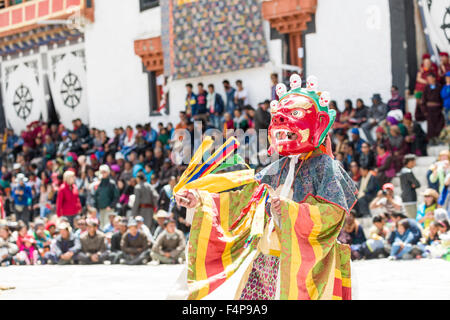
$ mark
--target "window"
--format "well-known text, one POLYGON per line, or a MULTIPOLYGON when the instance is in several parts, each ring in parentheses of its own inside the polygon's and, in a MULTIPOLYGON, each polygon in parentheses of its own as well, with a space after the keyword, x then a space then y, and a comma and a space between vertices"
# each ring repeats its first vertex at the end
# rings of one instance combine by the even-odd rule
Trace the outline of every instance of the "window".
POLYGON ((141 12, 148 9, 156 7, 159 5, 159 0, 139 0, 140 2, 140 10, 141 12))

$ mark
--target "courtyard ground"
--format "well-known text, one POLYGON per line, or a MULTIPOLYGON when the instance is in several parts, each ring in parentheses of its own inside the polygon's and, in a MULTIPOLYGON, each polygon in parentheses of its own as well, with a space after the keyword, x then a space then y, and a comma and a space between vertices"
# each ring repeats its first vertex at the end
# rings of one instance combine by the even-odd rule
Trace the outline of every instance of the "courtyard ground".
MULTIPOLYGON (((80 299, 117 299, 121 300, 132 299, 164 299, 172 287, 181 269, 180 265, 140 266, 106 265, 88 266, 52 266, 29 266, 0 268, 0 286, 11 286, 15 289, 0 292, 0 300, 11 299, 59 299, 63 300, 80 299)), ((354 299, 450 299, 450 262, 439 260, 391 261, 383 260, 359 261, 352 264, 354 273, 353 282, 355 288, 354 299)))

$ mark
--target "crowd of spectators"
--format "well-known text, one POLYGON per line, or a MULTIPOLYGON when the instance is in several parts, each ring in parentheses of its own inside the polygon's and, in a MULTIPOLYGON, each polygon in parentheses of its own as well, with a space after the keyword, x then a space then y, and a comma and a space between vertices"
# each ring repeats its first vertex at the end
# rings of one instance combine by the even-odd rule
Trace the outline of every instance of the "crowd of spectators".
MULTIPOLYGON (((203 130, 216 128, 224 131, 224 139, 230 130, 268 129, 271 117, 269 99, 253 107, 244 83, 238 79, 234 88, 228 80, 223 80, 224 95, 217 93, 213 84, 198 83, 195 91, 192 84, 186 84, 185 110, 180 113, 179 124, 160 123, 154 128, 152 123, 116 128, 111 136, 103 129, 90 128, 79 119, 74 120, 72 129, 61 124, 34 122, 19 134, 8 128, 0 138, 1 146, 0 199, 1 203, 0 240, 0 264, 78 264, 107 263, 138 264, 182 263, 190 226, 185 209, 172 201, 173 189, 187 166, 174 164, 174 150, 178 142, 172 137, 175 129, 185 129, 194 136, 194 120, 201 121, 203 130)), ((443 151, 427 173, 428 188, 424 194, 417 194, 420 183, 413 171, 417 156, 427 156, 427 145, 443 144, 440 133, 449 120, 450 70, 429 72, 429 63, 426 58, 417 79, 425 78, 427 82, 417 87, 418 104, 413 116, 397 87, 392 86, 390 99, 385 104, 380 94, 373 94, 370 107, 361 99, 356 99, 356 108, 351 100, 346 100, 342 112, 334 100, 329 106, 337 112, 336 122, 330 132, 335 157, 359 187, 358 202, 347 219, 339 240, 351 245, 353 259, 388 257, 392 259, 446 256, 449 245, 448 221, 450 170, 448 149, 443 151), (373 225, 368 236, 360 224, 361 218, 373 219, 373 225), (392 180, 399 177, 401 189, 396 191, 392 180), (425 132, 420 121, 429 122, 425 132)), ((271 74, 272 90, 267 96, 277 100, 275 86, 279 82, 277 74, 271 74)), ((258 171, 264 164, 252 164, 258 171)), ((446 57, 442 55, 443 66, 446 57)))

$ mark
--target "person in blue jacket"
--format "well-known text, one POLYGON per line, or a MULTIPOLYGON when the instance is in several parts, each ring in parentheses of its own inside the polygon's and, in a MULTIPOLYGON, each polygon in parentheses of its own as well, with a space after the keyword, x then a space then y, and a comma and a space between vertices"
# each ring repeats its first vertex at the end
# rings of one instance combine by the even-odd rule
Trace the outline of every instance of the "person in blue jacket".
POLYGON ((444 108, 446 123, 448 125, 450 125, 450 71, 448 71, 445 75, 445 84, 442 89, 441 92, 441 96, 443 100, 444 108))
POLYGON ((408 219, 401 219, 397 224, 397 228, 393 235, 394 239, 391 249, 389 259, 392 260, 400 260, 413 249, 413 245, 414 235, 411 230, 410 225, 408 219))
POLYGON ((14 204, 14 210, 16 217, 17 221, 21 220, 28 226, 30 219, 30 209, 32 201, 32 190, 30 186, 26 185, 26 183, 28 180, 23 173, 19 173, 16 178, 17 185, 12 189, 12 196, 14 204))

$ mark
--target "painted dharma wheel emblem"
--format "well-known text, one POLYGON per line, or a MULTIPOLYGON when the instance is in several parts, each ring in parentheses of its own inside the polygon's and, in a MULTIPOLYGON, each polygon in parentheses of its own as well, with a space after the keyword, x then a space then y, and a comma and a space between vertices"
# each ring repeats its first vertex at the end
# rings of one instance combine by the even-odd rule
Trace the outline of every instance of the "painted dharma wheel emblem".
POLYGON ((447 8, 443 18, 443 23, 441 27, 446 37, 450 44, 450 7, 447 8))
POLYGON ((16 113, 18 117, 24 120, 26 120, 28 116, 29 116, 31 112, 32 106, 34 100, 33 99, 30 91, 27 87, 22 84, 21 84, 19 88, 16 89, 13 100, 13 105, 16 113))
POLYGON ((60 92, 64 103, 68 107, 74 109, 80 104, 82 91, 81 83, 79 79, 76 75, 69 71, 69 73, 63 78, 60 92))

